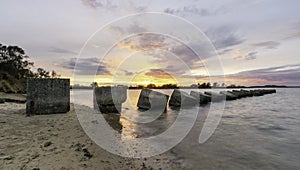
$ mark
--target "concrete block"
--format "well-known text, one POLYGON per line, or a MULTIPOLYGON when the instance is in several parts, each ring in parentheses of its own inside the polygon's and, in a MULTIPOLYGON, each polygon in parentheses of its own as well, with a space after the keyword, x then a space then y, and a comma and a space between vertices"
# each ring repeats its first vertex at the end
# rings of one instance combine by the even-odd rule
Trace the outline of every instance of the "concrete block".
POLYGON ((197 99, 193 97, 187 93, 183 91, 176 89, 175 88, 172 94, 169 102, 169 106, 178 107, 188 107, 197 105, 199 103, 199 99, 197 99))
POLYGON ((169 97, 168 95, 155 91, 154 91, 150 89, 145 88, 143 89, 142 89, 139 97, 137 105, 140 109, 149 110, 149 109, 154 110, 166 110, 166 108, 169 97))
POLYGON ((27 81, 27 86, 26 109, 26 114, 30 115, 33 114, 45 114, 64 113, 68 112, 70 109, 70 80, 68 79, 46 78, 28 78, 27 81))
POLYGON ((98 110, 102 113, 120 113, 122 108, 122 103, 124 103, 126 101, 127 97, 127 86, 117 86, 113 87, 109 86, 105 86, 107 87, 95 87, 94 90, 94 109, 98 110))

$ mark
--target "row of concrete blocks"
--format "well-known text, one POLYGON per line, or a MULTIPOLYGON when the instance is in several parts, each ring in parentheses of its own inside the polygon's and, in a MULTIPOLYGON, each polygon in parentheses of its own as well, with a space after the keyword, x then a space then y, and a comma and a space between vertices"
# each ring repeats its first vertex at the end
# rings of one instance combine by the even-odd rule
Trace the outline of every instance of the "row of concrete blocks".
MULTIPOLYGON (((249 90, 251 91, 242 90, 224 91, 219 94, 210 92, 201 93, 196 91, 193 91, 189 94, 183 91, 176 89, 173 92, 170 98, 165 94, 145 88, 141 91, 137 105, 141 109, 149 110, 150 109, 166 109, 167 104, 169 101, 169 106, 179 107, 186 106, 200 105, 223 100, 233 100, 244 97, 255 96, 260 96, 265 94, 276 93, 276 90, 249 90)), ((48 79, 28 78, 27 85, 26 114, 43 114, 64 113, 70 110, 70 79, 48 79)), ((102 113, 112 113, 121 112, 122 105, 127 99, 127 86, 118 86, 116 87, 98 87, 94 88, 94 108, 98 110, 102 113)))
MULTIPOLYGON (((191 91, 190 94, 187 93, 178 89, 174 89, 171 97, 163 93, 146 88, 143 88, 140 93, 137 105, 139 109, 146 110, 166 110, 167 103, 171 107, 187 107, 207 104, 211 102, 219 102, 223 100, 234 100, 239 99, 244 97, 261 96, 267 94, 276 93, 276 89, 268 90, 242 90, 222 91, 219 93, 210 92, 206 92, 202 93, 197 91, 191 91)), ((114 113, 121 112, 122 104, 126 101, 127 97, 127 87, 121 87, 98 87, 94 88, 94 108, 98 110, 102 113, 114 113)))
POLYGON ((219 102, 225 100, 234 100, 239 99, 244 97, 261 96, 267 94, 276 93, 276 89, 266 90, 242 90, 222 91, 219 93, 210 92, 206 92, 202 93, 197 91, 191 91, 189 95, 188 93, 175 88, 170 98, 170 100, 168 95, 149 89, 142 89, 138 102, 137 106, 141 109, 145 109, 146 110, 151 109, 162 108, 164 105, 164 109, 166 109, 167 103, 169 100, 169 107, 189 107, 199 105, 203 105, 207 104, 211 102, 219 102))

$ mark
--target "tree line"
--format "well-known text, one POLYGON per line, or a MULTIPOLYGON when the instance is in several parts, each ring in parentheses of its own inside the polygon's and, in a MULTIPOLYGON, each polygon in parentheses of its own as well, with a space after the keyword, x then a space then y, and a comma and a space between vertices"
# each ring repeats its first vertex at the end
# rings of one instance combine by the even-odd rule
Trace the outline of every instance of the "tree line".
MULTIPOLYGON (((159 85, 152 83, 146 85, 142 85, 130 86, 127 88, 132 89, 140 89, 144 88, 157 89, 173 89, 180 88, 193 89, 197 88, 201 89, 218 88, 245 88, 245 86, 243 86, 232 84, 227 86, 225 83, 219 84, 216 82, 212 83, 212 84, 209 82, 203 82, 205 83, 201 83, 193 84, 189 86, 180 86, 177 84, 165 84, 159 85)), ((93 82, 89 85, 92 87, 97 87, 100 85, 96 82, 93 82)))
POLYGON ((54 71, 54 70, 50 72, 42 68, 37 68, 37 70, 35 71, 30 70, 34 67, 34 63, 29 60, 29 56, 25 54, 25 50, 20 47, 16 46, 8 46, 0 44, 0 91, 5 92, 25 92, 26 86, 26 81, 27 77, 44 78, 57 78, 61 76, 54 71))

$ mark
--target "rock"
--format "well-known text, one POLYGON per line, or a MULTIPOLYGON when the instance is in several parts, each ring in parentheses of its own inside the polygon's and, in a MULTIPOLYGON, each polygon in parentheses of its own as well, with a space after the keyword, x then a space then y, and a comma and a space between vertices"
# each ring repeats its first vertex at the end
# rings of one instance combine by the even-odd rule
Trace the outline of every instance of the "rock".
POLYGON ((0 104, 3 103, 5 103, 5 99, 0 98, 0 104))
POLYGON ((208 103, 211 102, 211 96, 201 93, 203 92, 191 91, 190 94, 192 96, 197 99, 198 99, 200 105, 203 105, 208 103))
POLYGON ((4 156, 0 157, 0 160, 11 160, 15 157, 8 155, 6 156, 4 156))
POLYGON ((148 109, 162 110, 166 110, 166 107, 169 97, 168 95, 155 91, 151 90, 152 89, 143 88, 141 91, 138 101, 137 106, 141 109, 150 110, 148 109))
POLYGON ((226 96, 226 100, 234 100, 238 99, 238 97, 232 93, 228 91, 221 91, 220 94, 222 94, 226 96))
POLYGON ((122 103, 124 103, 126 101, 127 97, 127 87, 125 86, 121 86, 113 87, 108 86, 104 87, 95 87, 94 90, 94 109, 98 110, 102 113, 120 113, 122 109, 122 103))
POLYGON ((176 89, 174 89, 174 90, 169 101, 169 106, 178 107, 188 107, 197 105, 199 102, 199 100, 193 97, 187 93, 183 91, 176 89))
POLYGON ((220 94, 213 92, 204 92, 204 94, 209 95, 211 97, 211 101, 214 102, 218 102, 222 101, 226 99, 226 96, 222 94, 220 94))
POLYGON ((84 151, 84 156, 88 158, 90 158, 94 156, 89 152, 87 148, 82 149, 83 153, 84 151))
POLYGON ((51 144, 52 146, 52 142, 50 141, 46 141, 48 142, 45 142, 43 146, 46 147, 50 146, 51 144))
POLYGON ((36 168, 38 167, 34 168, 32 169, 34 170, 40 170, 40 168, 36 168))

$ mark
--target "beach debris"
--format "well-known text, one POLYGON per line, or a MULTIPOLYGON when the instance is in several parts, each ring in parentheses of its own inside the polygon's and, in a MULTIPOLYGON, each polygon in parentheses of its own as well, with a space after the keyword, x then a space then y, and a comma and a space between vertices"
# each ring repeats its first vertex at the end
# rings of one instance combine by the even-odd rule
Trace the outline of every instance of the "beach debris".
POLYGON ((80 143, 76 143, 76 144, 73 145, 73 144, 69 147, 71 148, 75 148, 75 151, 81 151, 83 147, 84 149, 85 145, 80 143))
POLYGON ((141 170, 146 170, 147 168, 144 162, 143 161, 141 170))
POLYGON ((193 97, 186 92, 182 91, 178 89, 174 89, 170 99, 169 102, 169 106, 178 107, 187 107, 194 106, 199 103, 199 100, 193 97))
POLYGON ((48 141, 44 143, 43 146, 46 147, 47 147, 53 144, 51 141, 48 141))
POLYGON ((166 108, 169 97, 168 95, 161 93, 157 91, 153 91, 153 90, 147 88, 143 88, 140 93, 137 105, 140 108, 138 109, 150 110, 148 109, 161 110, 166 110, 166 108))
POLYGON ((201 92, 195 91, 191 91, 190 94, 192 96, 197 99, 198 99, 200 105, 206 104, 210 102, 211 102, 211 96, 204 94, 201 92))
POLYGON ((94 94, 93 92, 94 98, 94 109, 99 111, 102 113, 120 113, 122 109, 122 103, 124 103, 126 101, 127 97, 127 86, 117 86, 113 87, 109 86, 104 86, 106 87, 94 87, 94 94))
POLYGON ((84 154, 85 157, 90 158, 94 156, 89 152, 87 148, 83 148, 82 150, 84 154))
POLYGON ((27 81, 27 92, 26 113, 27 115, 36 114, 45 114, 64 113, 68 112, 70 109, 70 79, 47 78, 28 78, 27 81))

